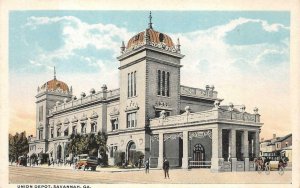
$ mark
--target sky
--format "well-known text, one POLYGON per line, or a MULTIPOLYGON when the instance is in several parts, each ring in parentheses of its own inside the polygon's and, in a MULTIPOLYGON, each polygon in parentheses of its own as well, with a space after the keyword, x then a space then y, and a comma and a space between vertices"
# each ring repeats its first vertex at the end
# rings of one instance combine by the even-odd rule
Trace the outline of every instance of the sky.
MULTIPOLYGON (((283 136, 292 132, 289 106, 290 32, 290 12, 270 11, 152 11, 153 29, 168 34, 176 42, 180 38, 181 48, 181 53, 185 55, 181 62, 183 66, 181 70, 181 84, 205 89, 205 85, 214 85, 219 97, 225 100, 220 105, 226 105, 231 102, 237 105, 245 104, 247 112, 253 113, 253 108, 257 106, 263 123, 261 137, 270 138, 274 133, 279 136, 283 136)), ((116 57, 120 55, 120 48, 122 40, 126 43, 133 36, 148 27, 148 21, 149 11, 11 11, 9 18, 9 62, 10 112, 10 123, 9 132, 13 133, 25 130, 29 134, 35 135, 35 97, 38 87, 53 78, 53 67, 56 66, 57 79, 63 81, 73 88, 74 95, 79 96, 82 91, 88 93, 92 87, 98 92, 103 84, 107 84, 109 90, 118 88, 118 62, 116 57)))

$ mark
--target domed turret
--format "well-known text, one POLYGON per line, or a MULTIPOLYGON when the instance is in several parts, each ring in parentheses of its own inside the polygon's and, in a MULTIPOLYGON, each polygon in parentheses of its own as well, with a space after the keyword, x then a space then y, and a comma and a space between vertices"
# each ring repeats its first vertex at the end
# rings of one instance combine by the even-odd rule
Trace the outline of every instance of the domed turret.
POLYGON ((135 35, 131 38, 129 40, 125 48, 123 41, 121 47, 121 54, 132 51, 146 45, 151 46, 165 50, 176 53, 180 53, 180 44, 175 45, 172 40, 171 37, 166 34, 160 32, 153 29, 151 19, 152 19, 151 12, 150 13, 149 19, 150 19, 148 28, 141 32, 135 35))
POLYGON ((56 79, 56 75, 55 66, 54 68, 54 79, 51 80, 47 82, 40 87, 40 91, 60 91, 69 93, 70 91, 68 85, 65 83, 56 79))

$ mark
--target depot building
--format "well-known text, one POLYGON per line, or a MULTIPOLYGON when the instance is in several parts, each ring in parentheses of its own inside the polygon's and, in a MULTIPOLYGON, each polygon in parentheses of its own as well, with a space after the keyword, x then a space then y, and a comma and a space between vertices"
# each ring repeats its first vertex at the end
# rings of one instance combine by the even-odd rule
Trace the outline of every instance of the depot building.
POLYGON ((111 89, 105 84, 98 90, 91 89, 89 93, 83 93, 77 97, 72 95, 72 88, 64 82, 57 79, 55 73, 53 79, 39 86, 36 97, 36 138, 31 138, 28 156, 43 154, 49 158, 66 160, 69 138, 72 133, 78 133, 82 134, 104 132, 108 135, 107 145, 108 149, 109 164, 114 165, 113 153, 117 151, 125 152, 125 160, 130 163, 133 159, 132 151, 140 151, 145 154, 145 159, 150 159, 150 168, 161 168, 164 158, 169 159, 171 167, 201 167, 210 168, 213 172, 228 171, 245 171, 254 170, 254 158, 259 156, 259 135, 261 126, 259 113, 256 107, 252 113, 247 112, 245 105, 221 105, 222 99, 218 98, 218 93, 214 87, 207 85, 203 88, 194 88, 180 84, 181 59, 185 56, 181 53, 179 39, 175 43, 171 37, 154 29, 151 24, 151 17, 147 28, 133 36, 126 44, 122 41, 120 54, 117 58, 119 65, 119 88, 111 89))

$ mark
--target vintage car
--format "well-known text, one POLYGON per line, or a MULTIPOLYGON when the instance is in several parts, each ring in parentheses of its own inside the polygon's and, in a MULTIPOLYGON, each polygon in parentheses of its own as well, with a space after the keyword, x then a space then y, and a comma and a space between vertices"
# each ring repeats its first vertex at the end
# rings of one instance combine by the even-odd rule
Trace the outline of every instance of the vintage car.
POLYGON ((77 169, 81 169, 85 170, 90 169, 93 171, 95 171, 98 164, 97 157, 91 156, 90 156, 87 154, 80 154, 82 155, 78 155, 78 160, 75 167, 77 169))

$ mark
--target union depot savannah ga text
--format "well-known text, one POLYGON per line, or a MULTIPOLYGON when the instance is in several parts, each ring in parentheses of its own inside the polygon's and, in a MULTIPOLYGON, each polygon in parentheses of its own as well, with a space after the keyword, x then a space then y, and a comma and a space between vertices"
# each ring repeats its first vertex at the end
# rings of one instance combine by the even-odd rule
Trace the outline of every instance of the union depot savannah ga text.
POLYGON ((223 99, 219 98, 215 87, 207 84, 205 88, 194 88, 180 84, 181 59, 185 57, 181 52, 180 39, 173 39, 167 34, 159 32, 152 27, 151 14, 147 28, 133 36, 129 41, 121 43, 120 54, 117 58, 119 62, 119 84, 120 88, 112 89, 104 83, 100 90, 91 89, 89 94, 81 93, 80 97, 73 96, 72 88, 66 83, 59 80, 63 73, 59 73, 57 77, 55 71, 53 79, 37 87, 36 102, 36 137, 31 137, 29 143, 29 150, 28 157, 35 155, 42 156, 42 161, 57 160, 65 160, 75 157, 67 148, 72 134, 83 134, 96 133, 100 131, 107 135, 107 156, 109 165, 114 165, 114 153, 124 153, 124 162, 128 164, 133 162, 135 153, 140 151, 144 156, 143 160, 149 160, 150 168, 162 168, 164 158, 168 159, 171 167, 190 168, 202 166, 210 168, 212 172, 233 171, 255 171, 254 159, 259 156, 259 133, 262 125, 258 108, 251 109, 247 113, 245 105, 221 104, 223 99))

